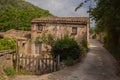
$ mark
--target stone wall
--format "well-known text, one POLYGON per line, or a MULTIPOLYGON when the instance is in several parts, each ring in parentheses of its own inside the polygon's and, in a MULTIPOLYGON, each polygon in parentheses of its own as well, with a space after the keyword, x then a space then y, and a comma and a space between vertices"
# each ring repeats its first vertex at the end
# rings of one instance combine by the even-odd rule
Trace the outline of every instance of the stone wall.
POLYGON ((43 26, 43 31, 41 32, 38 30, 36 24, 34 24, 32 30, 32 38, 33 40, 37 39, 35 38, 42 35, 41 34, 44 32, 47 34, 51 34, 55 36, 53 37, 59 38, 67 34, 71 37, 75 37, 75 39, 80 38, 78 39, 83 39, 83 38, 87 39, 87 32, 86 28, 87 30, 86 25, 74 25, 60 24, 47 24, 43 26), (77 27, 77 34, 73 35, 75 34, 72 34, 72 27, 77 27))
POLYGON ((8 51, 4 50, 6 51, 0 51, 0 80, 10 80, 8 78, 4 72, 4 70, 3 69, 7 67, 13 67, 13 54, 12 53, 16 51, 14 50, 8 51))
POLYGON ((21 56, 21 54, 28 55, 26 54, 31 54, 31 48, 32 42, 31 44, 30 40, 27 40, 23 41, 18 41, 18 48, 19 48, 18 52, 21 56))
MULTIPOLYGON (((5 54, 4 53, 1 55, 1 53, 0 53, 0 65, 1 67, 13 67, 13 54, 11 53, 11 54, 8 53, 7 54, 6 53, 5 54)), ((0 51, 1 52, 1 51, 0 51)))
MULTIPOLYGON (((50 34, 54 36, 56 38, 60 38, 67 34, 68 35, 71 37, 74 37, 77 42, 78 42, 82 41, 80 40, 83 39, 87 40, 87 25, 81 25, 67 24, 51 24, 47 23, 45 24, 41 24, 43 25, 43 29, 44 30, 40 31, 38 29, 37 23, 33 24, 32 23, 31 32, 31 37, 33 41, 35 41, 37 37, 41 36, 43 32, 44 33, 45 31, 45 34, 50 34), (77 33, 75 34, 72 33, 72 27, 77 27, 77 33)), ((33 43, 31 47, 32 47, 31 50, 32 53, 35 54, 35 44, 33 43)), ((43 45, 42 47, 42 51, 45 51, 45 49, 43 45)))

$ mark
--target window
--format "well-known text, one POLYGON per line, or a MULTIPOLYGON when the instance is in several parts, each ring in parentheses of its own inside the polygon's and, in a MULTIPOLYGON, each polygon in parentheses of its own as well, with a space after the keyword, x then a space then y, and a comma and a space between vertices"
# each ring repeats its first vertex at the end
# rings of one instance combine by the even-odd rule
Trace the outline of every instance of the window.
POLYGON ((77 27, 72 27, 72 32, 73 34, 77 34, 77 27))
POLYGON ((41 31, 43 30, 43 26, 39 24, 38 25, 38 30, 41 31))
POLYGON ((22 43, 23 48, 25 45, 25 43, 22 43))
POLYGON ((42 49, 42 44, 38 43, 35 43, 35 52, 36 54, 40 54, 42 52, 41 47, 42 49))

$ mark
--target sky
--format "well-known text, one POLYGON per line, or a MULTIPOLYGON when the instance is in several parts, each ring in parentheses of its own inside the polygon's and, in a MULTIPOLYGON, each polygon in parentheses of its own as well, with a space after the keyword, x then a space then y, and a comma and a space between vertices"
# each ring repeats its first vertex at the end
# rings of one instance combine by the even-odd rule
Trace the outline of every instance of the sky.
POLYGON ((87 11, 89 7, 89 4, 86 4, 75 12, 75 8, 84 0, 24 0, 27 1, 43 9, 47 10, 55 16, 62 17, 88 17, 88 15, 87 11))

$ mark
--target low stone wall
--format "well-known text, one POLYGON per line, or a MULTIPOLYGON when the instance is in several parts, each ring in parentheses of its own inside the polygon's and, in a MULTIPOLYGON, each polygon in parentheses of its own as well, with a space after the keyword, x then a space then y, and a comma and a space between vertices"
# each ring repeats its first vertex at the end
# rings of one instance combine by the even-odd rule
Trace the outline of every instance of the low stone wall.
POLYGON ((5 67, 9 67, 7 66, 11 67, 9 66, 13 67, 13 54, 15 51, 16 50, 12 50, 10 51, 0 51, 0 66, 4 68, 5 67))
POLYGON ((4 73, 3 69, 7 67, 13 67, 13 53, 15 53, 15 50, 11 50, 7 51, 9 50, 3 50, 5 51, 0 51, 0 80, 9 80, 5 73, 4 73))

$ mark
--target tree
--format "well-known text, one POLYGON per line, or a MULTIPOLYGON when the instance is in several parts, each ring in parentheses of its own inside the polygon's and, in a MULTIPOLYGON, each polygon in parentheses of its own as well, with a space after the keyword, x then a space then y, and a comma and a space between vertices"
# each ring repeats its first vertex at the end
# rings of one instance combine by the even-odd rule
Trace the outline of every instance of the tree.
MULTIPOLYGON (((91 18, 95 20, 97 29, 97 32, 104 32, 106 35, 105 39, 106 39, 105 43, 104 43, 107 49, 108 47, 109 51, 113 52, 114 54, 118 52, 119 54, 120 52, 120 15, 119 17, 120 12, 120 8, 119 3, 120 5, 120 0, 92 0, 95 1, 96 5, 95 7, 90 9, 89 11, 90 15, 91 18), (114 48, 115 46, 115 50, 114 48)), ((86 0, 82 3, 80 3, 80 4, 75 10, 79 9, 82 5, 85 5, 83 4, 89 1, 92 1, 90 0, 86 0)))
POLYGON ((45 17, 48 16, 52 16, 52 14, 50 14, 48 10, 44 10, 27 2, 26 2, 23 0, 0 0, 0 31, 6 31, 10 29, 25 30, 30 30, 31 20, 35 18, 45 17))

